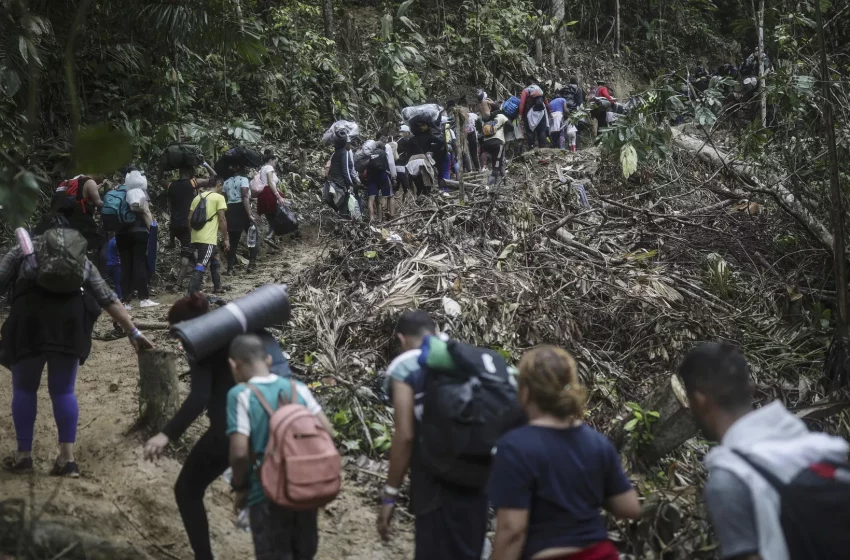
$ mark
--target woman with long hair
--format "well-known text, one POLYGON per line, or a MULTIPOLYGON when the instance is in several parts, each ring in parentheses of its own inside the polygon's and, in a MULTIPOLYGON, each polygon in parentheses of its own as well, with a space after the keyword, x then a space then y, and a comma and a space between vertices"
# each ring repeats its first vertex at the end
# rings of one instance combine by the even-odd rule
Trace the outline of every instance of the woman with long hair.
POLYGON ((579 381, 575 360, 565 350, 552 346, 539 346, 527 352, 519 363, 518 396, 530 422, 504 435, 498 443, 488 488, 489 497, 497 513, 497 527, 492 560, 619 560, 619 553, 608 538, 605 522, 600 510, 604 508, 620 519, 637 519, 641 513, 638 498, 623 470, 617 451, 607 438, 584 423, 586 391, 579 381))
POLYGON ((260 182, 264 188, 258 197, 257 210, 258 214, 266 217, 269 227, 269 231, 266 240, 271 240, 274 235, 273 225, 277 210, 278 204, 284 204, 284 199, 279 190, 278 186, 280 182, 275 170, 277 159, 276 155, 270 150, 265 150, 263 157, 263 165, 257 174, 260 182))

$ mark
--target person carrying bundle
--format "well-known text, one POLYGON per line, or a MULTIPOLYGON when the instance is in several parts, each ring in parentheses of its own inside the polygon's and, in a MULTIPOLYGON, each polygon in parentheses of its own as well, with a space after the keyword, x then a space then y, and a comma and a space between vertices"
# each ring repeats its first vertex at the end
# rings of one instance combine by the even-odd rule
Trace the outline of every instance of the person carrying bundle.
MULTIPOLYGON (((355 196, 355 202, 352 207, 356 206, 356 189, 360 184, 360 180, 354 165, 354 160, 349 136, 343 131, 338 131, 334 145, 335 150, 329 162, 327 178, 323 191, 323 197, 325 202, 338 213, 342 215, 351 215, 349 198, 355 196)), ((359 218, 359 211, 357 215, 352 215, 353 218, 359 218)))
POLYGON ((431 134, 431 128, 428 122, 420 120, 416 125, 409 149, 410 157, 407 166, 408 173, 416 186, 417 196, 430 194, 431 189, 437 181, 434 165, 428 153, 437 154, 446 153, 447 149, 445 139, 431 134))
POLYGON ((179 178, 168 185, 167 190, 167 197, 170 214, 170 222, 169 227, 170 239, 169 248, 175 248, 175 239, 180 242, 181 250, 181 260, 174 288, 178 291, 183 289, 183 282, 191 267, 194 253, 191 247, 191 230, 189 226, 190 205, 200 189, 206 189, 211 184, 215 184, 216 178, 215 170, 205 162, 201 164, 209 173, 209 178, 195 178, 195 168, 191 166, 184 166, 179 169, 179 178))
POLYGON ((550 109, 548 100, 544 96, 542 89, 536 85, 531 85, 523 91, 520 104, 520 114, 522 118, 522 123, 527 133, 529 146, 530 148, 534 148, 536 143, 538 148, 546 147, 550 128, 550 109))

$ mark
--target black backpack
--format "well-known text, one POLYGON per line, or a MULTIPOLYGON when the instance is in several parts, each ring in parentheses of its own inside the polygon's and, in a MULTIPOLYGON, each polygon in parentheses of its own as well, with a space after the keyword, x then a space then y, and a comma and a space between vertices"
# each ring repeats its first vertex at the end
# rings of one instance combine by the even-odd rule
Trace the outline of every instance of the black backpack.
POLYGON ((380 149, 370 155, 370 159, 367 165, 367 170, 377 173, 386 173, 389 169, 389 165, 386 153, 383 149, 380 149))
POLYGON ((200 199, 197 205, 193 211, 190 220, 190 225, 192 229, 199 231, 203 229, 208 222, 212 221, 216 214, 209 218, 207 218, 207 211, 206 196, 199 195, 200 199))
POLYGON ((577 89, 571 86, 568 86, 562 90, 561 95, 565 101, 565 106, 572 110, 578 106, 577 99, 577 89))
POLYGON ((450 370, 426 368, 424 406, 420 438, 423 466, 437 478, 457 486, 475 490, 483 489, 488 481, 494 448, 498 439, 507 431, 521 423, 522 413, 517 398, 517 390, 511 382, 507 364, 502 356, 491 350, 479 348, 455 341, 449 341, 446 347, 456 368, 450 370))
POLYGON ((786 485, 777 476, 742 453, 734 452, 745 461, 775 489, 780 498, 780 521, 791 560, 822 560, 846 557, 850 548, 850 533, 847 529, 847 521, 850 517, 850 465, 844 463, 822 462, 811 465, 799 473, 786 485))

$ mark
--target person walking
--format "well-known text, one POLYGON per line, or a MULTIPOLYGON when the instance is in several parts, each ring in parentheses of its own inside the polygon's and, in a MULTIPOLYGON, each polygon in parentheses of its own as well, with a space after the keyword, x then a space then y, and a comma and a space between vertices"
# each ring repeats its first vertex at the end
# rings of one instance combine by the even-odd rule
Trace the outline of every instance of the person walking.
POLYGON ((218 233, 222 232, 224 249, 227 253, 230 249, 226 216, 227 204, 225 198, 220 193, 222 187, 218 183, 214 188, 201 191, 192 202, 190 209, 191 242, 194 254, 195 267, 189 282, 189 295, 201 290, 206 269, 210 269, 215 294, 222 293, 220 270, 220 262, 218 254, 218 233), (195 210, 203 203, 206 212, 199 212, 196 220, 195 210))
POLYGON ((850 516, 850 471, 846 463, 850 446, 844 438, 809 431, 805 423, 776 401, 757 409, 753 407, 753 385, 748 364, 738 348, 728 343, 702 343, 686 355, 678 370, 686 390, 691 413, 707 438, 717 443, 703 459, 710 474, 703 493, 710 519, 719 543, 721 558, 731 560, 786 560, 846 557, 850 544, 845 522, 850 516), (802 504, 803 517, 787 511, 802 504), (806 504, 806 495, 817 501, 806 504), (802 486, 796 486, 797 479, 805 481, 802 486))
POLYGON ((268 223, 268 234, 265 238, 268 242, 274 238, 274 220, 277 212, 278 204, 284 204, 284 199, 279 189, 280 180, 276 173, 277 157, 271 150, 265 150, 263 157, 263 165, 258 172, 256 179, 263 188, 258 197, 257 208, 258 215, 265 217, 268 223))
POLYGON ((47 369, 48 390, 53 404, 53 413, 58 433, 59 453, 50 472, 53 476, 77 478, 80 473, 74 454, 79 413, 78 402, 74 390, 78 366, 86 362, 91 350, 91 333, 102 308, 106 311, 128 335, 130 343, 137 351, 153 347, 150 341, 137 329, 116 295, 101 277, 96 266, 86 257, 87 241, 79 232, 70 228, 69 219, 74 211, 72 205, 54 209, 54 220, 41 236, 34 238, 35 256, 27 255, 19 245, 0 258, 0 294, 11 288, 11 309, 0 330, 0 363, 12 370, 12 414, 17 442, 16 452, 2 461, 3 468, 14 473, 27 473, 33 470, 33 436, 37 405, 37 395, 45 365, 47 369))
MULTIPOLYGON (((250 201, 251 197, 246 168, 242 167, 236 170, 235 174, 224 181, 223 192, 227 202, 226 220, 227 224, 230 249, 227 255, 227 268, 226 275, 232 275, 236 263, 239 243, 243 232, 248 233, 251 227, 256 229, 256 221, 252 214, 250 201)), ((255 241, 254 246, 249 248, 249 263, 245 272, 250 273, 254 271, 256 266, 256 260, 259 248, 255 241)))
POLYGON ((482 133, 483 137, 482 148, 483 152, 488 154, 492 166, 492 170, 488 180, 488 186, 494 186, 505 174, 504 168, 505 164, 505 131, 507 126, 509 126, 509 119, 499 110, 495 110, 491 116, 491 120, 483 125, 482 133))
POLYGON ((269 368, 269 356, 260 338, 255 335, 239 335, 231 344, 229 362, 236 385, 227 394, 227 434, 230 439, 229 461, 233 472, 231 485, 235 493, 234 504, 237 510, 248 508, 256 560, 313 560, 318 547, 317 509, 294 511, 270 502, 263 489, 256 466, 262 461, 270 437, 269 415, 253 390, 260 392, 268 406, 276 409, 281 395, 287 402, 301 404, 316 417, 327 432, 333 435, 333 428, 307 386, 299 381, 283 378, 271 372, 269 368))
POLYGON ((539 346, 525 353, 519 364, 518 397, 528 419, 528 424, 510 431, 497 442, 488 488, 488 495, 497 515, 493 557, 502 560, 542 558, 562 560, 619 560, 619 553, 608 537, 606 524, 600 510, 606 509, 619 519, 638 519, 640 515, 638 496, 624 473, 617 450, 607 438, 584 423, 586 391, 580 382, 575 361, 565 350, 551 346, 539 346))
MULTIPOLYGON (((133 294, 137 295, 140 301, 139 306, 145 308, 158 306, 159 303, 150 299, 148 264, 148 253, 150 230, 153 219, 150 209, 149 200, 145 192, 141 199, 138 209, 134 209, 135 219, 133 223, 122 226, 115 234, 117 248, 122 265, 121 270, 121 284, 122 300, 127 310, 132 310, 133 294)), ((146 192, 147 186, 147 179, 138 170, 128 173, 123 188, 129 193, 125 196, 130 196, 129 192, 138 189, 146 192)))
MULTIPOLYGON (((161 457, 170 442, 177 442, 192 423, 205 411, 209 422, 208 428, 191 449, 181 469, 174 487, 176 502, 196 560, 213 560, 207 514, 204 505, 205 490, 229 467, 229 442, 226 434, 227 420, 226 402, 228 393, 234 385, 233 376, 228 362, 230 341, 207 357, 199 361, 189 360, 190 392, 175 415, 160 432, 148 440, 143 449, 144 459, 154 462, 161 457)), ((209 311, 210 305, 207 297, 201 291, 176 301, 169 311, 167 319, 169 326, 203 316, 209 311)), ((282 377, 291 377, 291 372, 276 339, 264 330, 259 335, 272 361, 271 371, 282 377)))
POLYGON ((189 226, 189 217, 191 204, 200 189, 207 189, 216 183, 217 179, 215 170, 204 161, 203 166, 209 173, 209 178, 196 178, 194 167, 184 167, 179 170, 179 179, 171 182, 167 188, 167 197, 170 215, 169 231, 170 239, 169 248, 175 248, 175 239, 181 244, 181 260, 174 288, 177 291, 182 291, 184 281, 191 267, 194 256, 194 252, 191 246, 191 230, 189 226))

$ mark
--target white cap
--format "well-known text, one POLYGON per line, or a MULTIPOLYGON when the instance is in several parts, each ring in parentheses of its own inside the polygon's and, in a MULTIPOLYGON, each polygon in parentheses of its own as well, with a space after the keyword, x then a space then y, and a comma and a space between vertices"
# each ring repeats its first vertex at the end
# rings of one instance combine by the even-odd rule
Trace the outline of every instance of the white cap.
POLYGON ((400 128, 400 132, 410 132, 410 127, 407 125, 402 125, 400 128))

